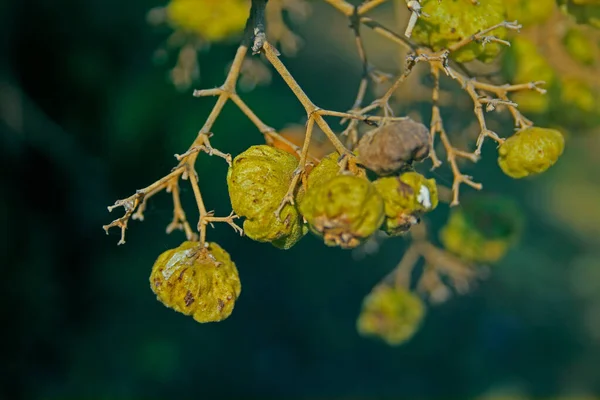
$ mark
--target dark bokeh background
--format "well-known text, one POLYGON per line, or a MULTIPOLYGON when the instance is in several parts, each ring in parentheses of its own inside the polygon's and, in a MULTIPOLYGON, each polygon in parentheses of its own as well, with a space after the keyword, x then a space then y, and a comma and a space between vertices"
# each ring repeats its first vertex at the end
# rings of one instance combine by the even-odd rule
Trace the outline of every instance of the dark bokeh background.
MULTIPOLYGON (((355 260, 350 252, 327 248, 312 236, 286 252, 238 237, 225 225, 210 231, 210 239, 223 244, 238 265, 244 289, 232 316, 222 323, 203 325, 161 306, 149 289, 148 276, 156 255, 182 241, 182 234, 164 235, 172 210, 169 195, 157 196, 150 204, 145 223, 131 222, 126 245, 117 247, 118 231, 106 237, 101 227, 119 215, 108 214, 106 206, 163 176, 174 164, 173 154, 185 151, 210 110, 212 101, 176 91, 167 78, 167 67, 153 65, 153 54, 168 32, 147 26, 145 14, 160 1, 74 0, 11 0, 0 3, 0 189, 3 346, 0 399, 331 398, 476 398, 496 392, 535 397, 600 393, 600 334, 599 171, 596 156, 600 143, 595 136, 571 136, 566 154, 557 167, 538 179, 514 182, 500 174, 491 151, 473 172, 485 182, 487 191, 509 193, 521 203, 529 224, 520 246, 492 270, 492 276, 468 294, 431 309, 423 327, 412 341, 398 349, 357 335, 354 324, 363 297, 400 259, 405 243, 400 239, 386 241, 378 254, 355 260), (569 190, 576 180, 582 191, 569 190)), ((337 110, 348 108, 356 86, 358 67, 333 51, 315 48, 287 61, 293 73, 318 104, 337 110)), ((302 119, 302 108, 276 76, 271 85, 243 95, 258 115, 277 128, 302 119)), ((230 105, 215 125, 213 145, 234 155, 263 140, 252 125, 230 105)), ((225 182, 226 166, 220 160, 200 156, 198 167, 205 202, 220 215, 230 211, 225 182)), ((219 85, 236 45, 216 45, 199 56, 203 88, 219 85)), ((183 189, 190 220, 195 220, 190 189, 183 189)), ((448 211, 444 204, 433 218, 437 228, 448 211)), ((471 118, 470 111, 453 118, 471 118)), ((437 177, 448 180, 449 175, 442 171, 437 177)), ((342 28, 337 34, 352 36, 342 28)))

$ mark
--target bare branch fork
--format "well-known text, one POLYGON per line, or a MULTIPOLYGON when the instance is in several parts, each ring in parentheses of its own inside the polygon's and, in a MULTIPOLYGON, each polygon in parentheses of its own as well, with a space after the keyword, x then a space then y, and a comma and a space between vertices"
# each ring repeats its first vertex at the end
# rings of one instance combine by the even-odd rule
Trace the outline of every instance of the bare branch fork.
MULTIPOLYGON (((300 160, 298 167, 293 175, 288 191, 282 200, 278 212, 288 203, 293 204, 294 192, 306 170, 306 163, 313 158, 308 151, 314 125, 319 126, 340 155, 341 168, 352 173, 360 173, 355 157, 334 132, 323 117, 330 116, 351 121, 343 134, 348 135, 351 148, 357 141, 356 125, 361 121, 371 123, 404 119, 393 116, 389 100, 417 63, 425 61, 429 63, 433 73, 439 75, 440 68, 449 77, 458 82, 471 98, 474 104, 474 111, 481 128, 475 152, 469 153, 453 148, 443 128, 435 96, 439 96, 439 81, 434 89, 434 102, 431 127, 432 145, 435 135, 439 134, 455 177, 453 188, 454 196, 452 204, 458 204, 458 187, 463 182, 475 188, 482 187, 458 171, 456 157, 468 159, 475 162, 478 158, 484 138, 489 137, 500 143, 504 140, 487 128, 484 113, 501 107, 508 108, 518 129, 532 124, 517 109, 517 105, 508 99, 509 93, 521 90, 535 90, 543 94, 544 90, 539 87, 543 82, 532 82, 527 84, 498 86, 477 81, 448 66, 448 54, 474 41, 482 43, 495 42, 507 44, 486 34, 497 28, 518 29, 516 22, 506 22, 480 32, 454 45, 451 49, 436 53, 426 48, 417 46, 408 39, 397 34, 364 15, 386 0, 371 0, 356 7, 343 0, 323 0, 351 19, 359 55, 363 64, 363 75, 353 107, 348 113, 321 109, 310 100, 280 60, 278 51, 268 42, 265 33, 265 8, 268 0, 252 0, 252 8, 247 22, 243 40, 237 51, 225 81, 220 87, 193 91, 196 97, 216 96, 217 100, 197 136, 186 152, 176 156, 178 164, 169 174, 125 199, 118 200, 108 211, 122 206, 125 211, 124 215, 103 227, 107 232, 112 226, 122 229, 119 244, 125 243, 125 234, 130 218, 143 220, 147 202, 151 197, 163 190, 171 193, 173 198, 173 219, 166 231, 183 230, 188 240, 198 240, 204 245, 206 238, 206 227, 214 222, 226 222, 241 234, 241 229, 232 221, 238 216, 217 217, 211 212, 207 211, 201 195, 195 163, 199 153, 218 156, 231 163, 231 156, 216 149, 210 144, 211 130, 227 101, 231 100, 249 119, 264 136, 268 143, 281 142, 293 148, 300 160), (305 109, 308 119, 304 141, 301 148, 281 136, 271 127, 265 124, 236 93, 236 85, 243 61, 249 49, 254 53, 262 53, 290 88, 305 109), (412 51, 413 55, 407 61, 407 68, 393 83, 389 90, 380 98, 368 106, 360 108, 365 96, 369 78, 376 74, 369 66, 360 35, 360 25, 366 26, 382 36, 412 51), (197 225, 198 235, 192 228, 181 205, 179 185, 180 178, 190 182, 200 215, 197 225), (379 107, 383 112, 383 116, 366 115, 379 107)), ((431 157, 435 167, 442 163, 432 151, 431 157)))
MULTIPOLYGON (((230 99, 240 108, 265 136, 282 139, 269 127, 261 121, 239 97, 236 93, 236 83, 251 40, 255 38, 259 41, 261 30, 264 34, 264 24, 255 24, 257 13, 254 3, 246 27, 243 41, 238 49, 224 83, 221 87, 202 91, 195 91, 194 95, 198 97, 209 96, 218 96, 217 100, 199 133, 187 151, 180 155, 175 155, 179 163, 169 174, 145 188, 139 190, 133 195, 123 200, 119 200, 112 206, 108 208, 109 212, 118 207, 124 207, 125 215, 102 227, 107 233, 111 227, 119 227, 121 231, 121 238, 118 244, 125 244, 125 234, 130 218, 143 220, 143 215, 148 199, 159 192, 166 189, 172 193, 174 206, 174 218, 167 228, 168 233, 176 229, 181 229, 185 232, 187 240, 198 240, 198 235, 192 231, 181 205, 179 187, 179 179, 186 179, 190 181, 200 216, 197 226, 201 246, 205 244, 207 225, 217 222, 225 222, 232 226, 236 232, 244 232, 233 222, 237 216, 232 213, 226 217, 215 217, 213 212, 206 209, 199 187, 197 174, 195 170, 195 162, 200 151, 223 158, 231 164, 231 156, 213 148, 210 143, 210 131, 226 102, 230 99)), ((266 4, 266 0, 261 1, 266 4)))
POLYGON ((121 237, 118 244, 124 244, 126 231, 130 218, 143 220, 148 200, 156 194, 164 190, 172 194, 174 208, 172 221, 167 228, 167 234, 177 229, 185 232, 187 240, 199 240, 201 245, 205 244, 207 226, 215 222, 226 222, 237 232, 243 232, 233 221, 238 217, 232 213, 226 217, 215 217, 213 211, 207 211, 201 193, 195 166, 196 160, 200 152, 221 157, 231 164, 231 156, 216 149, 210 144, 211 130, 227 101, 231 100, 249 119, 265 137, 268 143, 278 141, 292 147, 300 157, 300 164, 292 180, 288 193, 282 201, 280 209, 287 203, 293 203, 293 192, 305 170, 307 159, 312 157, 308 153, 312 127, 315 123, 322 129, 341 156, 349 158, 342 164, 350 169, 356 168, 354 157, 333 132, 322 116, 326 115, 359 120, 381 120, 381 117, 359 115, 320 109, 310 101, 279 59, 277 50, 266 41, 264 15, 267 0, 253 0, 242 43, 238 48, 234 59, 224 82, 220 87, 194 91, 194 97, 217 96, 217 100, 196 138, 186 152, 175 156, 179 163, 169 174, 125 199, 119 200, 112 206, 108 207, 110 212, 119 207, 124 207, 125 215, 102 227, 108 233, 110 228, 117 227, 121 229, 121 237), (262 51, 270 62, 285 80, 305 108, 310 121, 307 125, 307 136, 301 149, 277 133, 274 129, 263 122, 237 94, 236 87, 243 61, 250 47, 254 53, 262 51), (179 179, 190 181, 200 216, 197 225, 198 235, 192 228, 181 205, 179 185, 179 179))
MULTIPOLYGON (((433 148, 435 136, 439 135, 446 152, 447 160, 454 175, 452 205, 457 205, 459 201, 459 186, 464 183, 476 189, 481 189, 482 185, 473 181, 471 177, 462 174, 459 169, 457 159, 462 158, 474 162, 478 161, 485 138, 492 138, 499 146, 504 140, 487 127, 485 112, 506 108, 512 116, 516 128, 523 129, 533 124, 517 110, 518 105, 509 99, 508 93, 524 90, 534 90, 540 93, 546 92, 539 87, 545 83, 540 81, 516 85, 495 85, 478 81, 468 75, 467 69, 457 62, 457 69, 450 65, 449 55, 474 42, 484 45, 492 42, 510 46, 509 42, 490 35, 494 31, 500 28, 518 31, 521 27, 516 21, 512 22, 505 21, 480 31, 454 44, 447 49, 435 52, 424 46, 419 46, 408 39, 413 26, 421 11, 419 1, 408 1, 407 5, 413 14, 406 32, 406 37, 401 36, 377 22, 363 15, 386 1, 368 1, 357 7, 353 6, 345 0, 323 0, 349 19, 356 38, 358 54, 364 66, 367 60, 360 36, 360 25, 364 25, 380 35, 394 42, 410 52, 406 60, 405 71, 401 73, 386 93, 370 105, 350 112, 358 114, 369 112, 380 108, 386 117, 393 114, 389 101, 392 95, 405 80, 416 65, 421 62, 429 63, 434 82, 432 95, 432 117, 430 129, 432 149, 430 156, 434 168, 442 165, 433 148), (444 129, 439 108, 439 70, 444 71, 445 75, 459 84, 472 100, 474 113, 480 127, 480 133, 477 137, 475 151, 469 152, 457 149, 452 145, 448 135, 444 129)), ((351 121, 343 134, 348 135, 351 144, 356 142, 356 121, 351 121)), ((365 76, 362 77, 354 107, 364 98, 366 89, 365 76)))

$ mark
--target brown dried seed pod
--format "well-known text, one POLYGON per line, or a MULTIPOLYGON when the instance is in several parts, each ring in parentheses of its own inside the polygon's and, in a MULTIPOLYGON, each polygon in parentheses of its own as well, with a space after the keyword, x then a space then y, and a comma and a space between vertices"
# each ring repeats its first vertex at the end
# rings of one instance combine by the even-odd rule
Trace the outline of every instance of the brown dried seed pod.
POLYGON ((424 160, 429 154, 430 148, 430 138, 429 131, 426 126, 407 117, 405 120, 391 123, 370 131, 362 137, 358 144, 357 150, 359 162, 379 175, 388 175, 401 170, 413 163, 424 160))

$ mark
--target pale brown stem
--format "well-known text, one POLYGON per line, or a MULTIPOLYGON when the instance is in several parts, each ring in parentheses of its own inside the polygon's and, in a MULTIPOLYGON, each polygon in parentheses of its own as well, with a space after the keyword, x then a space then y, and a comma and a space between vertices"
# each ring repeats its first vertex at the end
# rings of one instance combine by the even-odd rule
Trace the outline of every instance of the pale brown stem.
MULTIPOLYGON (((197 176, 194 169, 194 165, 200 150, 223 157, 230 162, 230 156, 215 149, 210 144, 209 137, 212 126, 221 112, 231 93, 235 93, 235 86, 238 79, 243 61, 248 50, 247 46, 241 45, 238 49, 229 72, 223 85, 218 89, 211 89, 204 91, 197 91, 195 95, 208 96, 219 95, 218 99, 193 143, 184 154, 178 157, 179 163, 170 173, 143 189, 139 190, 133 195, 123 200, 119 200, 112 206, 108 208, 110 212, 117 207, 124 207, 125 211, 124 216, 103 227, 106 232, 112 227, 119 227, 121 231, 121 238, 118 244, 125 244, 125 233, 129 219, 133 216, 137 208, 142 204, 142 211, 136 215, 143 218, 143 212, 145 206, 144 200, 166 188, 172 182, 177 182, 179 178, 189 179, 193 189, 200 215, 198 226, 201 244, 205 244, 206 228, 203 219, 207 214, 198 185, 197 176)), ((174 199, 174 213, 181 215, 182 208, 178 201, 179 197, 177 194, 177 200, 174 199)), ((186 237, 190 238, 194 235, 186 229, 186 237)))
POLYGON ((315 112, 320 109, 318 109, 301 88, 278 57, 278 52, 273 48, 269 42, 265 42, 262 49, 267 59, 276 70, 296 96, 305 109, 306 112, 309 119, 312 117, 336 149, 341 155, 345 155, 350 154, 348 150, 331 129, 327 123, 320 114, 315 112))
POLYGON ((173 201, 174 207, 173 218, 172 222, 167 226, 166 231, 167 235, 176 229, 185 231, 186 239, 190 241, 197 240, 197 235, 193 231, 188 221, 187 220, 185 212, 181 204, 179 187, 178 180, 174 179, 170 184, 167 190, 171 190, 173 201))
POLYGON ((415 267, 421 256, 420 252, 417 246, 413 243, 405 252, 400 262, 394 271, 394 284, 396 288, 401 289, 409 289, 410 287, 412 270, 415 267))
POLYGON ((287 191, 284 197, 275 212, 275 216, 279 218, 282 211, 286 204, 294 205, 294 194, 300 180, 303 176, 306 170, 306 163, 315 121, 312 117, 307 121, 306 132, 298 166, 293 173, 292 178, 287 191))
POLYGON ((357 12, 358 15, 363 15, 375 8, 379 6, 388 1, 389 0, 373 0, 366 2, 359 6, 357 12))
POLYGON ((486 34, 491 32, 499 28, 504 28, 512 30, 518 30, 522 27, 516 21, 512 22, 503 21, 486 29, 480 31, 448 47, 449 52, 454 52, 460 49, 473 42, 484 42, 483 45, 487 42, 495 42, 500 43, 507 46, 510 46, 510 43, 504 40, 502 40, 493 36, 485 36, 486 34))
MULTIPOLYGON (((432 144, 431 152, 435 154, 433 147, 433 139, 436 133, 438 133, 445 150, 448 162, 452 171, 454 178, 452 188, 452 192, 453 196, 451 206, 455 206, 459 204, 459 200, 460 184, 464 183, 478 190, 482 188, 481 184, 473 182, 471 178, 462 174, 458 166, 457 157, 466 158, 473 162, 478 162, 478 157, 476 154, 463 151, 454 148, 443 126, 439 108, 435 100, 432 107, 432 117, 430 129, 432 144)), ((432 98, 436 99, 439 92, 439 74, 440 67, 435 64, 431 64, 431 72, 434 79, 434 88, 432 98)), ((441 163, 436 155, 432 159, 435 167, 441 163)))

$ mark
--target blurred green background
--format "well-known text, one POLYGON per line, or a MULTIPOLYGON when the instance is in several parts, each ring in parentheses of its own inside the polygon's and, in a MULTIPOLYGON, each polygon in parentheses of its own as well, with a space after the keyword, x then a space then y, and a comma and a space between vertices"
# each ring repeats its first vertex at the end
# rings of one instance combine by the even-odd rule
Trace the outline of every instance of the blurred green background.
MULTIPOLYGON (((481 398, 499 393, 514 398, 600 395, 600 136, 594 133, 570 132, 564 157, 547 173, 533 180, 514 181, 502 174, 496 165, 493 145, 486 146, 482 163, 466 171, 484 182, 486 192, 514 195, 527 216, 527 230, 519 246, 494 268, 490 277, 467 294, 430 309, 424 325, 412 341, 396 349, 356 334, 355 323, 363 296, 398 263, 406 244, 401 238, 384 241, 378 253, 368 256, 326 247, 310 235, 288 252, 240 237, 223 225, 209 231, 210 240, 219 242, 236 261, 244 289, 231 317, 222 323, 202 325, 159 304, 149 287, 148 276, 156 256, 183 241, 182 233, 163 234, 172 214, 170 195, 158 195, 150 202, 145 222, 131 221, 126 245, 117 247, 118 230, 106 237, 101 227, 121 214, 107 212, 106 207, 167 173, 175 162, 172 155, 186 150, 209 112, 214 99, 193 99, 190 91, 178 92, 168 80, 169 65, 155 65, 153 55, 171 31, 146 24, 147 10, 165 3, 148 0, 61 0, 10 0, 0 3, 0 114, 2 306, 4 352, 0 377, 1 399, 376 398, 481 398)), ((319 106, 342 111, 352 104, 360 71, 351 47, 352 37, 345 20, 319 6, 312 22, 300 29, 310 46, 285 62, 307 92, 319 106), (349 50, 327 47, 329 40, 310 42, 319 36, 311 29, 327 19, 326 36, 343 37, 349 50)), ((276 75, 271 83, 242 96, 264 121, 276 128, 302 121, 303 109, 276 75)), ((229 104, 214 127, 213 146, 235 155, 264 139, 240 112, 229 104)), ((221 216, 230 212, 225 181, 226 165, 220 159, 202 156, 197 165, 205 202, 221 216)), ((219 44, 199 54, 201 81, 195 87, 214 87, 221 83, 236 44, 219 44)), ((449 112, 449 125, 473 118, 469 106, 449 112)), ((182 189, 189 220, 195 220, 192 191, 185 184, 182 189)), ((434 231, 444 222, 449 207, 442 205, 431 218, 434 231)), ((447 184, 452 175, 442 169, 433 176, 447 184)))

